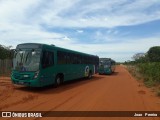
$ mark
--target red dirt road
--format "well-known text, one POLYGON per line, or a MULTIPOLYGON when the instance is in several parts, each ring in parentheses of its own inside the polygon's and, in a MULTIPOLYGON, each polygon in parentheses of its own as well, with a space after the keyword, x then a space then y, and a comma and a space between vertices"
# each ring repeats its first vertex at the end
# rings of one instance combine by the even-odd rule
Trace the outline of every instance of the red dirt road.
MULTIPOLYGON (((60 87, 56 88, 49 87, 37 89, 38 88, 31 88, 15 86, 12 85, 9 79, 5 78, 6 79, 0 78, 0 111, 160 111, 160 98, 156 97, 154 93, 150 89, 145 87, 144 85, 137 82, 128 72, 123 66, 117 66, 116 71, 113 75, 96 75, 90 80, 86 80, 81 79, 74 82, 66 83, 60 87)), ((109 119, 137 119, 141 120, 142 119, 149 120, 160 119, 158 118, 132 118, 103 118, 104 120, 109 119)), ((82 118, 72 118, 75 119, 101 119, 99 118, 86 118, 80 117, 82 118)), ((53 118, 55 119, 71 119, 67 117, 66 118, 53 118)))

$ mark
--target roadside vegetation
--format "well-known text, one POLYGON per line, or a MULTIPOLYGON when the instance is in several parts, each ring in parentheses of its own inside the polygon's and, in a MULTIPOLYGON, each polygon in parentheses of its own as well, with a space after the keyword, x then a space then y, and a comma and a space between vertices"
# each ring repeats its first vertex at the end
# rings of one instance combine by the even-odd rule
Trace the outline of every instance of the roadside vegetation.
POLYGON ((0 45, 0 76, 10 76, 12 65, 13 51, 11 48, 11 46, 5 47, 7 46, 0 45))
POLYGON ((0 58, 1 60, 8 59, 12 59, 13 55, 13 53, 11 49, 12 46, 8 46, 8 47, 1 45, 0 46, 0 58))
POLYGON ((133 56, 133 60, 135 61, 129 61, 125 62, 125 65, 127 65, 128 71, 135 77, 139 80, 143 80, 144 84, 148 87, 154 87, 156 92, 157 92, 157 95, 160 96, 160 46, 154 46, 156 47, 151 47, 148 51, 147 53, 138 53, 133 56))

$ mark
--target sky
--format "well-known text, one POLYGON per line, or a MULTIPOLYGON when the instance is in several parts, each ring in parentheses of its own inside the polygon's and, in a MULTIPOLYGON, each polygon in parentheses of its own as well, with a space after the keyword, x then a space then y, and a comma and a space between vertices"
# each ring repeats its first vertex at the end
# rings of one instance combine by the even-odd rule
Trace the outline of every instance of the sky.
POLYGON ((95 55, 102 57, 111 58, 118 62, 123 62, 128 60, 132 60, 132 56, 137 53, 146 53, 150 47, 155 46, 160 46, 160 0, 0 0, 0 44, 7 46, 14 46, 11 48, 15 48, 17 44, 26 43, 38 43, 53 44, 57 46, 78 51, 95 55))

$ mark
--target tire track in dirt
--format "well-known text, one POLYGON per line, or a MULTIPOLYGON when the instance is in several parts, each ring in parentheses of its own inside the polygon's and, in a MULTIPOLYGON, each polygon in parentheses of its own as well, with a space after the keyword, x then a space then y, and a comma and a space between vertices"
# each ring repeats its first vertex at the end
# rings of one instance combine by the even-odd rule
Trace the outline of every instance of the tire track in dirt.
POLYGON ((14 89, 13 85, 12 85, 10 80, 8 79, 10 78, 2 80, 2 77, 0 80, 0 101, 2 102, 6 100, 13 94, 14 90, 14 89))
POLYGON ((30 94, 29 95, 22 98, 21 100, 11 103, 0 106, 0 110, 11 107, 16 106, 16 105, 26 103, 32 100, 37 98, 39 96, 37 96, 30 94))

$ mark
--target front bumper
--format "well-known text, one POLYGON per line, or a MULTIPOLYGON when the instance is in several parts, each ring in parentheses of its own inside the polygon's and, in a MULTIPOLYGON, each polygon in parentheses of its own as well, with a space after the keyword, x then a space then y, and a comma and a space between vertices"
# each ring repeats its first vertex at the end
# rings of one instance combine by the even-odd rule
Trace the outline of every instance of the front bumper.
POLYGON ((40 80, 34 79, 36 80, 18 80, 12 79, 12 83, 18 85, 32 87, 41 87, 41 85, 39 81, 40 80))
POLYGON ((99 74, 111 74, 112 72, 110 68, 106 68, 108 69, 100 70, 99 69, 99 74))

